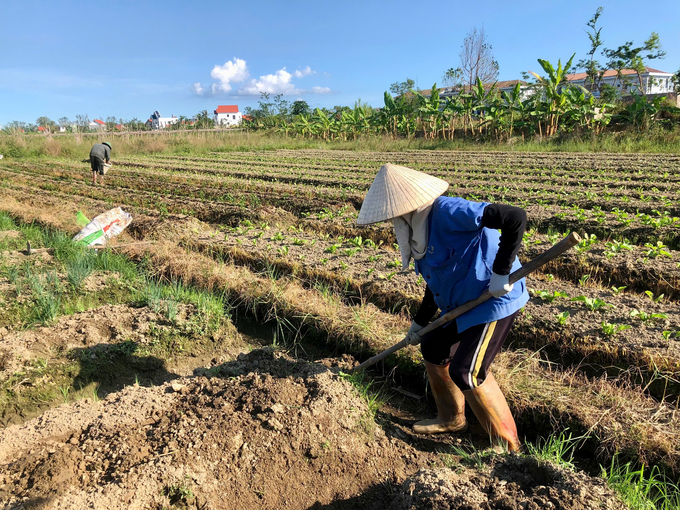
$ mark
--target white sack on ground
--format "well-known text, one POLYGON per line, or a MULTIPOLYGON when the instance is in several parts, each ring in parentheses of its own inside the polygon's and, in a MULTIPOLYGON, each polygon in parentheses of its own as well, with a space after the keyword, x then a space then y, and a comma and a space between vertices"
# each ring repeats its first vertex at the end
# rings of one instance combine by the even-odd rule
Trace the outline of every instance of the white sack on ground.
POLYGON ((87 224, 72 240, 89 246, 98 245, 105 245, 108 240, 118 235, 129 225, 132 220, 132 216, 128 213, 124 212, 119 206, 99 215, 87 224))

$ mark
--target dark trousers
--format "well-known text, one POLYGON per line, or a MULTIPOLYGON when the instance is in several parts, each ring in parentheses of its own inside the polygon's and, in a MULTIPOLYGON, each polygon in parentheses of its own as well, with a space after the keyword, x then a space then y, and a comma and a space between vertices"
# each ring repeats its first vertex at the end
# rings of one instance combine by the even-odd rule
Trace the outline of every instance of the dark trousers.
POLYGON ((438 328, 425 335, 421 342, 421 350, 424 360, 432 364, 443 365, 450 363, 449 372, 452 379, 461 390, 466 390, 474 388, 482 384, 486 377, 490 364, 501 349, 518 312, 500 320, 471 327, 459 334, 454 320, 445 327, 438 328))
POLYGON ((90 160, 92 172, 96 172, 100 175, 104 175, 104 161, 101 159, 95 156, 91 156, 90 160))

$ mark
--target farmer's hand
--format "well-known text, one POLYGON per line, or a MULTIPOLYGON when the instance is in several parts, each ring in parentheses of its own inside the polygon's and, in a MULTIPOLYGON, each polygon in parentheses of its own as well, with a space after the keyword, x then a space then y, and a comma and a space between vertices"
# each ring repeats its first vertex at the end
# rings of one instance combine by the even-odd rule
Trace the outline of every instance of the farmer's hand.
POLYGON ((499 275, 493 272, 492 273, 489 286, 489 291, 492 295, 492 296, 497 298, 505 295, 510 292, 513 288, 513 284, 509 284, 509 275, 499 275))
POLYGON ((419 343, 421 339, 418 332, 424 328, 424 326, 421 326, 414 321, 412 321, 411 325, 407 333, 409 344, 419 343))

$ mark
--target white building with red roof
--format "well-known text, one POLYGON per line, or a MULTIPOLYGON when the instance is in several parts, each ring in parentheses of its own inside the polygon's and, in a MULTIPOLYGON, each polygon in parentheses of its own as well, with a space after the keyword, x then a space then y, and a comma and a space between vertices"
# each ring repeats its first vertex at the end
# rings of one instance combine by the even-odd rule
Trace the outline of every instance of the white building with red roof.
POLYGON ((88 126, 90 130, 97 130, 102 131, 106 130, 106 123, 99 119, 95 119, 91 122, 90 122, 88 126))
MULTIPOLYGON (((603 75, 600 85, 606 84, 615 88, 620 95, 627 95, 640 90, 640 77, 642 81, 643 91, 645 95, 654 94, 665 94, 673 92, 673 85, 672 81, 673 73, 668 73, 648 67, 646 67, 646 72, 641 74, 639 79, 636 71, 629 69, 623 69, 620 74, 615 70, 607 70, 603 75)), ((587 76, 585 72, 566 75, 568 83, 582 86, 589 90, 591 89, 590 83, 587 83, 587 76)), ((599 90, 593 90, 593 95, 599 96, 599 90)))
POLYGON ((227 126, 240 124, 242 120, 242 114, 237 105, 219 105, 215 111, 214 109, 214 121, 217 126, 227 126))

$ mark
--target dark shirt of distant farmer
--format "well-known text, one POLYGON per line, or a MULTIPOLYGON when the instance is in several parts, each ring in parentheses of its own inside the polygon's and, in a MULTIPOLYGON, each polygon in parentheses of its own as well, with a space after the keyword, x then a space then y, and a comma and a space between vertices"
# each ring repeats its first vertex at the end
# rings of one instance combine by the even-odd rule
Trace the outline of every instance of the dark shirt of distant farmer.
POLYGON ((90 159, 95 157, 107 162, 110 161, 110 153, 111 149, 105 144, 98 143, 93 146, 90 153, 90 159))

